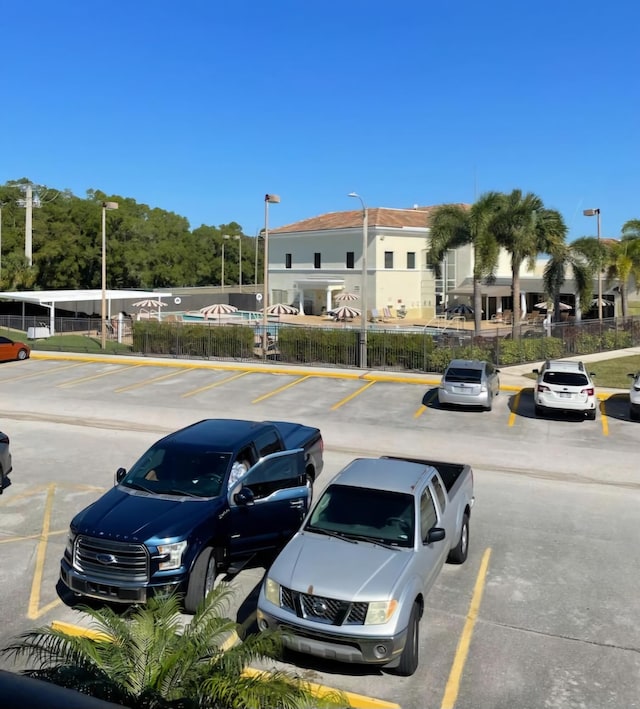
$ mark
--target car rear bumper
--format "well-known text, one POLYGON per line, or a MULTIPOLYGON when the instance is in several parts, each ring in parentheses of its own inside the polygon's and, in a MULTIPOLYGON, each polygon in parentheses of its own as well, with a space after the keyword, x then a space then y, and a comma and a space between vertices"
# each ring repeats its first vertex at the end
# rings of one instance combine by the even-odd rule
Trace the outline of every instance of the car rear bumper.
POLYGON ((438 400, 440 404, 448 405, 475 406, 488 407, 491 400, 490 395, 488 391, 477 394, 466 394, 450 392, 445 389, 438 389, 438 400))
POLYGON ((595 397, 579 400, 568 398, 560 398, 545 396, 535 396, 535 404, 542 408, 563 411, 591 411, 596 409, 596 402, 595 397))

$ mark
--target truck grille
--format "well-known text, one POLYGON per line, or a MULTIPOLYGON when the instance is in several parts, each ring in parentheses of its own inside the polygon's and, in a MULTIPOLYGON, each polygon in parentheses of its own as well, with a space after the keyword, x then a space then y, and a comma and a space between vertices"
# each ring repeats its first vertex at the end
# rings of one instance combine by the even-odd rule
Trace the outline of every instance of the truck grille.
POLYGON ((100 577, 112 581, 147 583, 149 578, 149 556, 145 545, 119 542, 79 535, 75 542, 73 564, 77 570, 95 577, 100 577))
POLYGON ((282 606, 293 612, 299 617, 334 625, 363 625, 369 605, 365 602, 357 602, 353 603, 346 601, 301 593, 281 586, 281 598, 282 606))

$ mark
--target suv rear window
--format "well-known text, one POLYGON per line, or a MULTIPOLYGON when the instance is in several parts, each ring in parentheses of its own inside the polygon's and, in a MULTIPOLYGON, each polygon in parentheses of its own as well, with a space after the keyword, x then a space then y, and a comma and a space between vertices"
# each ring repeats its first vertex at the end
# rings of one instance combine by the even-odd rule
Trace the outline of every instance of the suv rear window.
POLYGON ((482 376, 482 369, 462 368, 450 368, 445 375, 445 381, 454 382, 465 382, 480 383, 482 376))
POLYGON ((584 386, 588 384, 588 380, 586 375, 579 373, 552 371, 548 371, 544 373, 543 382, 556 385, 571 386, 584 386))

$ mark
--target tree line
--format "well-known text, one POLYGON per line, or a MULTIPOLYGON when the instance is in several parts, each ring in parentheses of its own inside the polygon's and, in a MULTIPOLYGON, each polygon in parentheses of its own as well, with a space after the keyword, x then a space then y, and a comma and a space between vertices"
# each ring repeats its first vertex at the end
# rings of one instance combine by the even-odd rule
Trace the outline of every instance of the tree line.
POLYGON ((256 253, 255 238, 245 235, 240 224, 233 222, 216 226, 203 225, 191 230, 188 220, 178 214, 137 202, 131 198, 105 194, 98 190, 88 190, 84 198, 77 197, 68 190, 38 188, 39 199, 32 213, 32 266, 25 257, 25 208, 19 204, 25 197, 22 187, 30 183, 26 178, 0 185, 1 239, 0 290, 51 289, 93 289, 101 287, 102 205, 103 201, 116 201, 119 209, 106 212, 107 284, 109 288, 151 289, 167 287, 221 285, 223 244, 225 250, 224 267, 226 284, 239 284, 239 257, 242 253, 242 283, 255 283, 255 274, 261 273, 260 254, 256 253))

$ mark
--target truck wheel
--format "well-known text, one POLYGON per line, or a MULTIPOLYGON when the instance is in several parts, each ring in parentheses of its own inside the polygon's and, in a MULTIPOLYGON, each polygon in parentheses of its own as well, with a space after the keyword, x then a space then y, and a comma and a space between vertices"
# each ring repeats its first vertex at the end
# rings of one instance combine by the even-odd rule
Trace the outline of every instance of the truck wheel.
POLYGON ((586 414, 586 418, 589 420, 595 420, 596 418, 596 411, 594 408, 593 410, 589 410, 585 412, 586 414))
POLYGON ((196 561, 189 577, 187 592, 185 596, 184 605, 185 611, 192 614, 195 613, 198 607, 214 587, 217 573, 216 559, 213 547, 206 547, 201 553, 196 561))
POLYGON ((396 673, 401 676, 410 676, 414 674, 417 669, 419 662, 419 632, 420 610, 418 603, 414 602, 409 621, 406 642, 397 667, 396 673))
POLYGON ((469 540, 469 517, 466 513, 463 517, 461 528, 459 543, 454 548, 450 550, 448 557, 448 562, 456 564, 460 564, 464 563, 467 557, 469 540))
POLYGON ((544 414, 543 408, 536 404, 534 406, 535 412, 535 416, 538 417, 542 417, 544 414))
POLYGON ((313 501, 313 492, 314 478, 313 473, 307 470, 305 477, 305 485, 308 491, 308 509, 310 509, 313 501))

